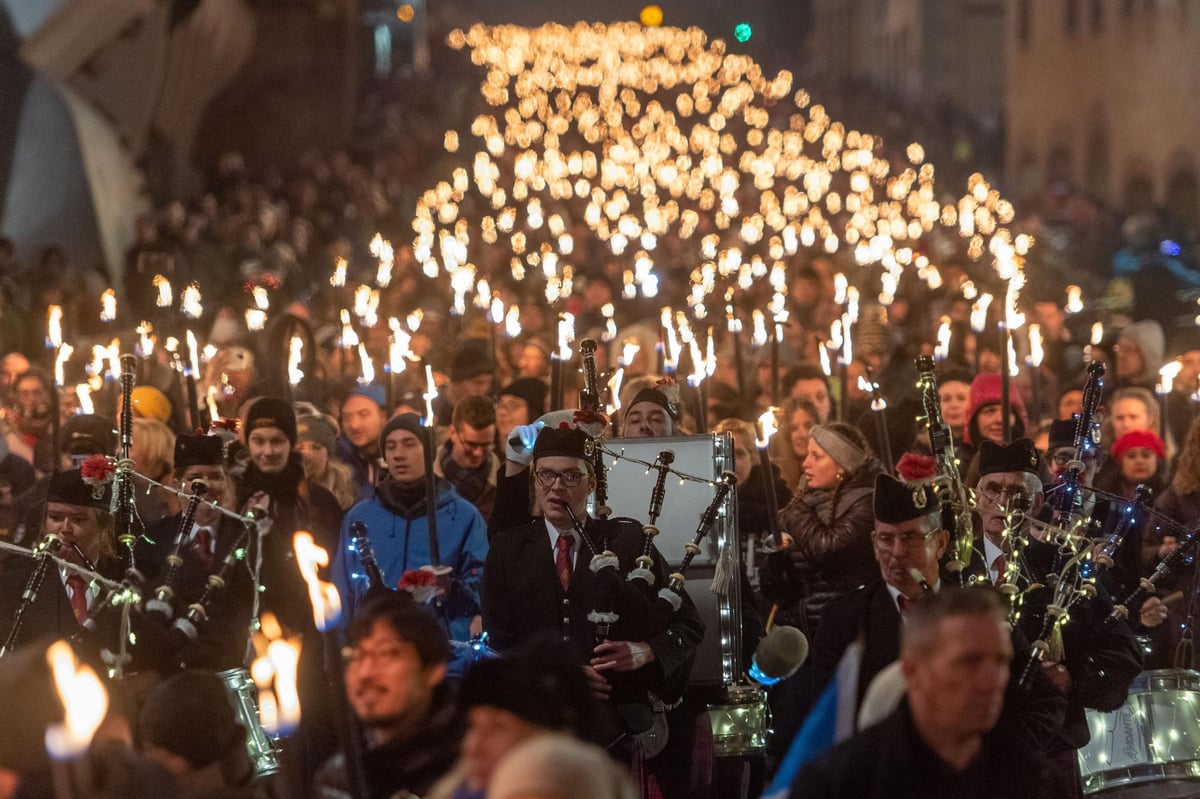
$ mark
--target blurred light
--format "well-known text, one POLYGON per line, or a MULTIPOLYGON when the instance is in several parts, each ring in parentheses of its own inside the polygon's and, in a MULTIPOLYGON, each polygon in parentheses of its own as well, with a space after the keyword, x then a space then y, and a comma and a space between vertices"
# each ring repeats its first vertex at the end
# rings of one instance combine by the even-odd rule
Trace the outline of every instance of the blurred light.
POLYGON ((661 7, 657 5, 648 5, 643 8, 640 13, 640 20, 642 24, 647 27, 657 27, 662 24, 664 17, 663 11, 661 7))
POLYGON ((1181 245, 1177 242, 1170 240, 1165 240, 1161 242, 1159 249, 1162 254, 1172 257, 1178 257, 1181 253, 1181 245))
POLYGON ((399 20, 406 23, 411 22, 415 16, 415 8, 410 4, 403 4, 397 8, 396 15, 399 20))
POLYGON ((737 41, 743 43, 747 42, 752 37, 752 27, 747 23, 743 22, 735 26, 734 31, 734 36, 737 41))

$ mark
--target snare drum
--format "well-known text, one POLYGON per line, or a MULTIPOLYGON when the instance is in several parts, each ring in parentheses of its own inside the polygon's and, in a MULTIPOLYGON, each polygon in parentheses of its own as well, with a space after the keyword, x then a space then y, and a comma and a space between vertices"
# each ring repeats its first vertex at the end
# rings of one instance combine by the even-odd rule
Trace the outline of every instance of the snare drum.
POLYGON ((1114 712, 1086 711, 1091 733, 1090 742, 1078 751, 1084 793, 1131 799, 1177 799, 1200 794, 1200 672, 1180 669, 1145 671, 1132 683, 1125 706, 1114 712))
POLYGON ((223 682, 239 723, 246 729, 246 746, 257 776, 261 778, 278 773, 280 768, 274 743, 266 733, 259 718, 256 700, 256 688, 247 670, 239 668, 218 672, 217 675, 223 682))

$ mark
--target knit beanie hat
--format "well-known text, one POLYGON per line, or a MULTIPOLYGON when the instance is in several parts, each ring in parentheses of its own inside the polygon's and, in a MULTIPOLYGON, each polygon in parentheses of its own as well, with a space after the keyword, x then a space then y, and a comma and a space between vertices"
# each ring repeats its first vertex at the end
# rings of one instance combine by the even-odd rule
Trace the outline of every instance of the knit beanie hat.
POLYGON ((247 438, 254 430, 264 428, 277 428, 283 432, 294 448, 297 440, 297 424, 294 411, 289 403, 285 400, 271 397, 264 397, 255 401, 250 407, 246 417, 245 434, 247 438))
POLYGON ((413 413, 397 414, 387 422, 381 432, 378 443, 380 453, 386 451, 386 441, 391 432, 398 430, 405 430, 411 433, 424 443, 424 436, 420 417, 413 413))
POLYGON ((520 378, 510 383, 499 391, 497 396, 513 396, 524 400, 528 407, 528 419, 533 420, 544 414, 547 397, 548 387, 545 382, 537 378, 520 378))
MULTIPOLYGON (((1001 403, 1002 395, 1002 379, 999 373, 986 372, 977 375, 970 385, 967 416, 968 421, 964 434, 964 443, 976 446, 979 442, 973 441, 972 427, 978 412, 986 405, 1001 403)), ((1014 384, 1009 393, 1010 408, 1020 420, 1023 429, 1029 425, 1024 400, 1014 384)))
POLYGON ((865 463, 869 455, 854 442, 830 427, 825 425, 817 425, 812 428, 810 436, 824 451, 848 473, 852 473, 865 463))
POLYGON ((297 439, 302 442, 306 441, 319 445, 331 453, 335 450, 336 429, 333 424, 321 416, 306 416, 297 421, 297 439))

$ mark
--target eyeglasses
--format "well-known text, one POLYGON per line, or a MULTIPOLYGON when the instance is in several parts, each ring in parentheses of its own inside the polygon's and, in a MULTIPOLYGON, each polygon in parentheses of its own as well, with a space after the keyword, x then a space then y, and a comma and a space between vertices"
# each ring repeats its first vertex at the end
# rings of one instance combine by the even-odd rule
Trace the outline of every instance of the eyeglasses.
POLYGON ((980 485, 978 490, 980 495, 991 502, 999 502, 1002 497, 1006 496, 1011 499, 1021 495, 1026 495, 1026 489, 1024 484, 1006 485, 991 482, 980 485))
POLYGON ((1074 459, 1075 451, 1073 448, 1062 452, 1055 453, 1051 456, 1051 460, 1056 466, 1063 467, 1067 466, 1074 459))
POLYGON ((899 534, 872 532, 871 539, 879 548, 891 549, 898 540, 905 549, 913 549, 921 545, 934 535, 938 531, 934 530, 927 533, 908 532, 899 534))
POLYGON ((458 439, 458 443, 465 449, 472 451, 486 451, 491 449, 495 446, 493 441, 477 442, 468 441, 460 436, 458 439))
POLYGON ((569 488, 577 487, 588 473, 576 470, 561 472, 549 470, 538 470, 534 472, 534 476, 538 484, 544 488, 550 488, 554 485, 556 480, 561 479, 564 485, 569 488))
POLYGON ((370 649, 359 647, 346 647, 342 649, 343 660, 347 666, 361 666, 372 660, 381 666, 387 666, 399 660, 406 653, 402 648, 393 646, 376 649, 370 649))
POLYGON ((511 413, 516 413, 527 409, 528 406, 525 400, 512 396, 507 395, 498 399, 494 403, 496 410, 511 413))

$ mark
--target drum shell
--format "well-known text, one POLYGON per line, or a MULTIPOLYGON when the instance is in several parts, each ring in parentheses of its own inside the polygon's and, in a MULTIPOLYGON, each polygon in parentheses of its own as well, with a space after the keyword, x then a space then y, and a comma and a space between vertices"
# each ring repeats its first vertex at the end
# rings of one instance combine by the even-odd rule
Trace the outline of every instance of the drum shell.
POLYGON ((1170 799, 1200 795, 1200 672, 1180 669, 1145 671, 1134 680, 1124 707, 1109 713, 1089 710, 1087 714, 1091 735, 1089 743, 1078 751, 1084 792, 1090 795, 1101 794, 1106 797, 1170 799))

